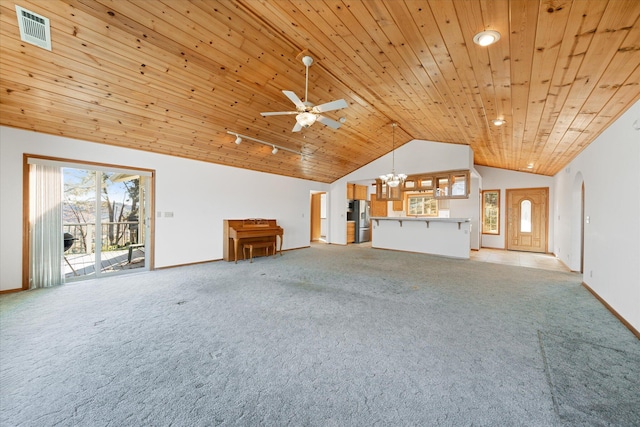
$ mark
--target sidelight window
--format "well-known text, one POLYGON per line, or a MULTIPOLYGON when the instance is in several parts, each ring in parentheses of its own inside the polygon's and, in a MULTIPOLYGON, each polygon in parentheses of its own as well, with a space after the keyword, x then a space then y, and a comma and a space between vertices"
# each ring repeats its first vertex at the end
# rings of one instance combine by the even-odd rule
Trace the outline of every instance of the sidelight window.
POLYGON ((500 190, 484 190, 482 193, 482 234, 500 234, 500 227, 499 223, 500 213, 500 190))

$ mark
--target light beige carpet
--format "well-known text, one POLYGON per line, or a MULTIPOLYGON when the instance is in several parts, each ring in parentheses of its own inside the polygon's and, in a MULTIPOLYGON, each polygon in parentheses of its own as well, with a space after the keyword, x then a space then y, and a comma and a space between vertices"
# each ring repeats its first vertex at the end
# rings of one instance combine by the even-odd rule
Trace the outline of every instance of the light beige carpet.
POLYGON ((640 425, 639 341, 580 285, 580 275, 350 246, 315 245, 310 248, 286 252, 283 257, 255 258, 253 264, 220 262, 117 277, 0 296, 0 424, 8 426, 254 426, 387 426, 392 425, 487 426, 640 425))

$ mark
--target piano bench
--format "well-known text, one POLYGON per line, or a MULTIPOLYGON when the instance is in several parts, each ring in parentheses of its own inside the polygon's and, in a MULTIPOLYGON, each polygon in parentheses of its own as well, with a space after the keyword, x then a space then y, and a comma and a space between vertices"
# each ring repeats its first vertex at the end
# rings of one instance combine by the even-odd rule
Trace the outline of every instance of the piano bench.
POLYGON ((252 264, 253 256, 253 248, 265 248, 267 257, 269 254, 269 248, 272 248, 273 255, 275 255, 276 246, 275 242, 252 242, 250 243, 243 244, 243 255, 246 260, 246 249, 249 249, 249 253, 250 261, 252 264))

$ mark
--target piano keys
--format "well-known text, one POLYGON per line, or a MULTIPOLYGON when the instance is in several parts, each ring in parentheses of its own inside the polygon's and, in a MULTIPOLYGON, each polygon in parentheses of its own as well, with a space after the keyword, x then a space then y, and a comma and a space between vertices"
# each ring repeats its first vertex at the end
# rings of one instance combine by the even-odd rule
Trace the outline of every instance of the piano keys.
POLYGON ((276 219, 242 219, 238 220, 223 220, 223 259, 226 261, 233 261, 237 264, 238 256, 238 250, 241 244, 247 244, 251 242, 273 242, 275 248, 279 239, 279 251, 281 256, 284 230, 278 225, 276 219))

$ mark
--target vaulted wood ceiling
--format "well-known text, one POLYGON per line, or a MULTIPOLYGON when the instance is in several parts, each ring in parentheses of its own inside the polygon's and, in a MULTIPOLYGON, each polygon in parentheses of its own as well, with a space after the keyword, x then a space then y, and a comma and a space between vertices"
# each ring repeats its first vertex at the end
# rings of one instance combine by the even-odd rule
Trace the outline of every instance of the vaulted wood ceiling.
POLYGON ((330 183, 392 150, 392 123, 396 121, 396 147, 416 138, 472 146, 477 164, 549 175, 557 173, 640 96, 640 1, 636 0, 237 0, 0 0, 0 123, 7 126, 330 183), (305 68, 300 59, 304 53, 314 58, 309 77, 309 100, 316 105, 343 98, 349 108, 325 113, 328 118, 347 120, 337 131, 319 123, 294 134, 295 115, 262 117, 264 111, 289 111, 295 108, 281 90, 291 90, 304 100, 305 68), (15 4, 51 19, 52 52, 20 41, 15 4), (228 130, 304 153, 303 157, 283 150, 272 156, 270 146, 248 141, 236 146, 228 130), (503 37, 493 46, 481 47, 471 41, 476 33, 484 29, 497 30, 503 37), (495 117, 507 120, 502 127, 491 124, 495 117))

